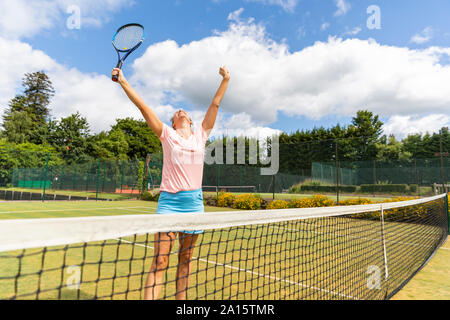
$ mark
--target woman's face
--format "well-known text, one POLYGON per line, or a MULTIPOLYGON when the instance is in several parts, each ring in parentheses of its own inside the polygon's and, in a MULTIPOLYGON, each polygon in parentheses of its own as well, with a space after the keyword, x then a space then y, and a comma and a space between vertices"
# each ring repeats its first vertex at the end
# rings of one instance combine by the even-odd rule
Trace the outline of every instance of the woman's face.
POLYGON ((186 122, 190 124, 188 125, 192 125, 192 122, 188 113, 181 109, 174 113, 172 122, 174 130, 175 129, 182 127, 185 121, 186 122))

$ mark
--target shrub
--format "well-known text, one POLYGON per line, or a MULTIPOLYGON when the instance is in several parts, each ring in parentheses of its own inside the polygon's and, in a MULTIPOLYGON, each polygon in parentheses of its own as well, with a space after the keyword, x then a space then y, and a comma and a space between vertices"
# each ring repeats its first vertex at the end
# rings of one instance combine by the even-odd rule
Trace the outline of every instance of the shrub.
POLYGON ((319 207, 323 207, 334 206, 335 202, 331 200, 327 197, 322 195, 314 195, 313 197, 301 199, 292 200, 289 204, 290 209, 291 208, 306 208, 319 207))
POLYGON ((270 210, 271 209, 284 209, 289 208, 289 203, 288 201, 280 200, 274 200, 267 205, 266 209, 270 210))
POLYGON ((232 207, 235 199, 235 197, 233 194, 229 193, 220 193, 218 197, 217 198, 217 206, 220 207, 232 207))
POLYGON ((356 199, 353 199, 343 200, 339 202, 339 204, 345 206, 358 205, 362 205, 373 204, 373 201, 369 199, 365 198, 360 198, 356 199))
POLYGON ((372 193, 376 192, 387 193, 394 193, 392 192, 405 193, 407 190, 407 185, 405 184, 368 184, 364 185, 365 184, 361 185, 361 192, 366 193, 372 193))
MULTIPOLYGON (((318 186, 310 185, 312 186, 306 185, 302 185, 300 188, 303 192, 307 191, 320 192, 325 192, 332 193, 336 192, 336 186, 318 186)), ((352 193, 356 192, 357 188, 356 186, 339 186, 339 191, 342 192, 352 193)))
POLYGON ((244 194, 236 197, 233 203, 233 208, 238 209, 251 210, 255 210, 260 209, 261 205, 261 198, 252 194, 244 194))
POLYGON ((411 184, 409 187, 410 194, 411 193, 416 193, 418 188, 418 185, 416 184, 411 184))
POLYGON ((160 194, 155 192, 155 193, 150 192, 146 191, 141 195, 141 200, 146 201, 153 201, 157 202, 159 200, 159 196, 160 194))
POLYGON ((204 204, 204 205, 209 206, 218 206, 217 201, 217 197, 215 196, 209 196, 204 194, 203 200, 204 204))

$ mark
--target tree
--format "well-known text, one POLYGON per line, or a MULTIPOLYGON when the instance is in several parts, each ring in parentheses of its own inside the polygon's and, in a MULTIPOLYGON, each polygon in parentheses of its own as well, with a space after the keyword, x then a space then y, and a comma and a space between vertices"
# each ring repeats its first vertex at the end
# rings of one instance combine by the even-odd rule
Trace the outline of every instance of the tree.
POLYGON ((2 136, 6 138, 9 142, 17 143, 30 142, 38 144, 45 143, 41 136, 46 136, 47 126, 47 119, 50 114, 49 106, 51 99, 54 95, 54 90, 51 81, 44 72, 26 73, 22 82, 24 89, 23 94, 18 95, 11 100, 3 116, 3 131, 2 136))
POLYGON ((41 72, 29 73, 25 74, 22 84, 24 88, 24 95, 26 98, 26 104, 27 110, 30 114, 34 115, 35 119, 34 119, 38 125, 42 125, 46 123, 46 119, 50 114, 50 109, 48 108, 51 99, 54 95, 55 91, 49 78, 42 70, 41 72))
POLYGON ((387 138, 383 136, 380 142, 376 144, 378 151, 377 156, 377 160, 406 160, 411 159, 412 153, 405 150, 405 148, 402 142, 396 140, 395 135, 391 135, 387 138))
POLYGON ((127 154, 129 151, 129 146, 126 140, 125 135, 122 130, 112 130, 108 132, 101 131, 98 135, 90 136, 90 146, 89 155, 95 158, 109 159, 128 160, 127 154))
POLYGON ((64 160, 69 164, 76 162, 83 162, 88 160, 88 156, 90 131, 89 125, 86 118, 82 117, 78 111, 77 113, 62 119, 54 124, 54 129, 50 134, 49 140, 51 144, 61 155, 64 160))
POLYGON ((383 123, 379 120, 379 116, 375 115, 371 112, 366 110, 361 110, 357 112, 357 116, 353 118, 352 123, 348 129, 349 136, 354 137, 352 145, 355 150, 355 160, 360 161, 375 159, 377 154, 376 144, 382 133, 382 129, 383 123))
POLYGON ((130 118, 125 119, 117 119, 116 124, 112 127, 111 131, 122 131, 124 135, 126 141, 129 147, 127 153, 128 159, 145 159, 148 153, 158 153, 162 151, 161 143, 159 139, 149 128, 146 122, 141 120, 137 120, 130 118))
POLYGON ((2 137, 5 138, 9 142, 17 144, 21 144, 30 141, 33 135, 33 131, 35 127, 32 120, 26 111, 17 111, 9 114, 4 122, 3 126, 4 130, 2 133, 2 137))

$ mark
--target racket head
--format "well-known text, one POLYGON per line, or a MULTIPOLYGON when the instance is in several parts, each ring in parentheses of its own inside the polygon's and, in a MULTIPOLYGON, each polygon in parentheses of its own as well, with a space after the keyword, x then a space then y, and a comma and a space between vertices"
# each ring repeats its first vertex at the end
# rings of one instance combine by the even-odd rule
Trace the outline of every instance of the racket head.
POLYGON ((145 36, 145 32, 144 27, 140 24, 135 23, 131 23, 120 27, 114 35, 112 41, 113 45, 117 51, 122 52, 130 52, 141 44, 144 40, 145 36))

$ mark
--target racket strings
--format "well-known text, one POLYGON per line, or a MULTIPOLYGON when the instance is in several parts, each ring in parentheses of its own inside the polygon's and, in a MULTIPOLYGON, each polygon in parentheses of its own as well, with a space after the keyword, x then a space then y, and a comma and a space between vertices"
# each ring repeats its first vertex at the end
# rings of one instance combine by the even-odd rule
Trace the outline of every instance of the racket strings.
POLYGON ((122 51, 130 50, 136 46, 143 38, 144 32, 143 28, 139 26, 129 26, 120 30, 116 35, 113 40, 114 46, 119 50, 124 50, 122 51))

